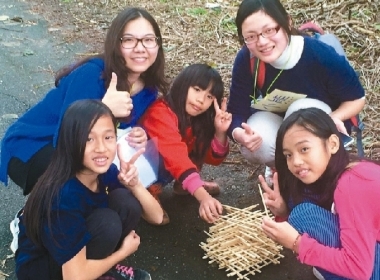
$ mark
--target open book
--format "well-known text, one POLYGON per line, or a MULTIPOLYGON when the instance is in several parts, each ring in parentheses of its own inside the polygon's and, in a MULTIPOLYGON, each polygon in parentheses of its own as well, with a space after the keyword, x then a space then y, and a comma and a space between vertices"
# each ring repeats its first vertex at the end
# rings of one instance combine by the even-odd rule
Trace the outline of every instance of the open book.
MULTIPOLYGON (((145 152, 136 160, 135 165, 138 170, 140 180, 144 187, 149 187, 153 183, 157 181, 158 177, 159 159, 159 155, 155 139, 148 140, 145 148, 145 152)), ((122 150, 123 156, 125 160, 129 160, 138 150, 129 145, 125 138, 126 134, 131 130, 130 128, 123 130, 118 130, 118 138, 117 143, 122 146, 122 150)), ((120 170, 120 161, 117 154, 113 162, 117 167, 120 170)))
POLYGON ((299 94, 291 92, 275 89, 269 94, 264 98, 257 101, 257 103, 252 104, 251 107, 256 109, 261 110, 277 113, 287 112, 286 111, 291 104, 295 101, 302 98, 304 98, 308 95, 303 94, 299 94))

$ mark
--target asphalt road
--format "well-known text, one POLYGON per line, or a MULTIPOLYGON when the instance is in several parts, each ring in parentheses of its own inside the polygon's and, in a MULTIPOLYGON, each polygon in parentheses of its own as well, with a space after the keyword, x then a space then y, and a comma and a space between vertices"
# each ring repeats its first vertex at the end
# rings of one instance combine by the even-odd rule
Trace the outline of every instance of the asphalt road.
MULTIPOLYGON (((39 15, 30 12, 30 7, 27 2, 15 0, 10 4, 10 0, 0 0, 0 138, 4 135, 5 130, 19 116, 44 96, 54 82, 52 72, 73 61, 77 52, 85 52, 85 46, 79 43, 69 44, 61 41, 60 30, 50 30, 47 22, 39 15)), ((218 269, 216 265, 210 265, 207 260, 202 259, 204 253, 199 246, 200 242, 205 242, 207 235, 203 232, 209 228, 198 216, 198 203, 191 197, 179 197, 172 195, 170 185, 165 190, 162 200, 164 208, 168 211, 171 221, 169 225, 162 227, 153 227, 142 221, 136 231, 141 237, 141 244, 139 250, 129 260, 132 265, 143 268, 150 271, 154 280, 170 280, 235 279, 227 276, 226 272, 218 269)), ((255 169, 237 164, 224 164, 217 168, 205 167, 203 174, 206 179, 215 179, 223 188, 223 192, 218 199, 224 204, 242 208, 260 202, 255 176, 250 176, 251 171, 255 169)), ((11 234, 9 230, 9 223, 13 218, 14 214, 21 208, 25 201, 21 191, 16 185, 11 182, 7 188, 0 184, 0 270, 9 276, 4 279, 16 279, 14 272, 14 260, 9 246, 11 241, 11 234)), ((315 279, 310 268, 299 264, 290 251, 284 250, 285 257, 279 265, 270 265, 264 268, 262 272, 250 278, 259 280, 280 279, 315 279)), ((0 280, 5 278, 0 274, 0 280)))

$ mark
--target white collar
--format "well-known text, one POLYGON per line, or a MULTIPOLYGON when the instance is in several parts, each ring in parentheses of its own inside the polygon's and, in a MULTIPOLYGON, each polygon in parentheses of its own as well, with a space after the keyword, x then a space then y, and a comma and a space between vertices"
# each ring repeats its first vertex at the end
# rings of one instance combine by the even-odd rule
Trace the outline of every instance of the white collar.
POLYGON ((301 36, 297 36, 293 35, 292 34, 291 39, 289 44, 280 56, 280 57, 270 64, 275 68, 280 69, 285 69, 285 70, 293 68, 298 62, 302 54, 304 46, 304 38, 301 36))

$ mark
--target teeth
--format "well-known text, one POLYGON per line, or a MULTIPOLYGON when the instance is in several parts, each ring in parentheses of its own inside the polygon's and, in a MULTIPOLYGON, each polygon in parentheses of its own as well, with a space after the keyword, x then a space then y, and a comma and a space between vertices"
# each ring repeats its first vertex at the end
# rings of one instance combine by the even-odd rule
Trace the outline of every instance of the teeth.
POLYGON ((303 175, 307 173, 309 171, 307 170, 301 170, 299 173, 299 175, 303 175))
POLYGON ((107 160, 107 158, 95 158, 94 161, 99 162, 103 162, 107 160))

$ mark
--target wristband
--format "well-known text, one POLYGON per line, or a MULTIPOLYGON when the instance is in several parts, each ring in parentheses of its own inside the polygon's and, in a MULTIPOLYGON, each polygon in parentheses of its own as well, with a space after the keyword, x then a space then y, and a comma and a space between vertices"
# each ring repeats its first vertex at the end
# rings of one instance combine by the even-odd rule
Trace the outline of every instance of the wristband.
POLYGON ((301 236, 301 234, 298 234, 298 235, 295 240, 292 247, 292 250, 294 254, 297 254, 296 250, 296 246, 298 241, 301 236))

